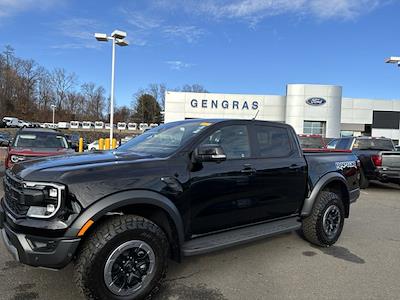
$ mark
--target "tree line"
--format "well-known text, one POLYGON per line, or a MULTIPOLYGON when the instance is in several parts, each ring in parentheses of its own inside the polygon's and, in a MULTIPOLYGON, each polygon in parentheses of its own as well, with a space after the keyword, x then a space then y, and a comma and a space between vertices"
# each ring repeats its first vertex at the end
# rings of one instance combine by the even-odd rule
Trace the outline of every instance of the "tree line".
MULTIPOLYGON (((102 120, 106 122, 109 118, 110 101, 103 87, 92 82, 80 83, 76 74, 68 71, 63 68, 47 69, 31 59, 24 59, 16 56, 14 49, 9 45, 0 54, 0 117, 11 116, 29 121, 42 122, 49 122, 52 118, 52 105, 55 105, 57 121, 81 120, 90 121, 102 120)), ((161 112, 165 104, 165 94, 166 88, 165 84, 152 83, 146 88, 139 89, 133 96, 130 106, 115 107, 114 122, 124 122, 129 121, 151 123, 160 123, 162 119, 161 112)), ((187 84, 180 88, 170 89, 175 91, 198 92, 208 92, 205 88, 198 84, 187 84)))

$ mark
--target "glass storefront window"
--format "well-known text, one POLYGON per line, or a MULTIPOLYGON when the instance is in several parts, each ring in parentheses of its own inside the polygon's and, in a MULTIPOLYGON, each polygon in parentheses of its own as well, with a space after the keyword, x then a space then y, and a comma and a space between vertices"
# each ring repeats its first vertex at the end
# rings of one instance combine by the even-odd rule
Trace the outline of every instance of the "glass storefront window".
POLYGON ((325 136, 326 130, 326 122, 322 121, 304 121, 303 132, 305 134, 313 134, 325 136))

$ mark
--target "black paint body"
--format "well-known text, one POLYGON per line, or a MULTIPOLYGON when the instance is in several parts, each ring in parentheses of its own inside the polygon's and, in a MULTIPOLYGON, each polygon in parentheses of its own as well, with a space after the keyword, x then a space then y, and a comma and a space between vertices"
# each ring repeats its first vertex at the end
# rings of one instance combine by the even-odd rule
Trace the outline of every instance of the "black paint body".
POLYGON ((135 193, 140 194, 141 203, 151 203, 163 207, 174 221, 180 245, 198 235, 262 221, 268 221, 302 215, 302 209, 317 183, 328 174, 334 174, 333 178, 340 179, 349 193, 358 190, 358 168, 353 166, 338 169, 337 162, 354 162, 358 159, 351 153, 303 153, 293 129, 289 125, 258 121, 222 120, 205 120, 213 123, 197 137, 184 145, 173 155, 163 158, 158 158, 119 151, 97 152, 52 158, 41 159, 15 165, 9 172, 10 176, 26 181, 61 183, 67 187, 67 200, 78 204, 80 210, 60 220, 57 216, 50 220, 35 220, 12 215, 2 203, 4 226, 18 234, 31 234, 37 236, 76 239, 76 231, 90 218, 96 220, 109 211, 118 211, 117 207, 127 204, 135 204, 135 193), (238 124, 248 126, 251 147, 251 158, 211 162, 195 163, 192 156, 193 152, 202 140, 217 128, 238 124), (271 124, 288 130, 293 150, 288 156, 279 158, 259 158, 257 146, 255 148, 253 126, 271 124))

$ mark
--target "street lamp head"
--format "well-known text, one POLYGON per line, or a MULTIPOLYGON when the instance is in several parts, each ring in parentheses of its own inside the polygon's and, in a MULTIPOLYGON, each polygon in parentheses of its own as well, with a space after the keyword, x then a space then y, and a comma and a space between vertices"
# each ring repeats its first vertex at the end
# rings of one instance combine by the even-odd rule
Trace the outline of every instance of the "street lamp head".
POLYGON ((108 40, 108 38, 106 34, 102 33, 95 33, 95 38, 99 41, 103 41, 107 42, 108 40))
POLYGON ((52 104, 51 107, 52 109, 56 108, 56 105, 52 104))
POLYGON ((388 63, 399 64, 400 62, 400 57, 396 57, 392 56, 393 57, 389 57, 388 60, 387 58, 385 62, 388 63))
POLYGON ((116 39, 116 44, 119 46, 128 46, 129 44, 129 42, 123 39, 116 39))
POLYGON ((123 31, 117 30, 116 30, 112 32, 111 36, 116 39, 124 39, 127 35, 127 33, 123 31))

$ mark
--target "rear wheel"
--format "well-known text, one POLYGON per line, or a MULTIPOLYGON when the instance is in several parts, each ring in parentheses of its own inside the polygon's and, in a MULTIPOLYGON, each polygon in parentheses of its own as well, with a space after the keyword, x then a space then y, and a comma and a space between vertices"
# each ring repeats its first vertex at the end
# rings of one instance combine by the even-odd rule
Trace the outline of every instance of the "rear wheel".
POLYGON ((345 213, 343 203, 339 196, 331 192, 323 191, 319 194, 318 198, 314 204, 311 215, 303 219, 303 224, 302 228, 304 236, 309 242, 324 247, 332 246, 338 239, 343 229, 345 213))
POLYGON ((85 242, 75 262, 75 280, 82 293, 89 299, 112 299, 125 300, 150 298, 158 291, 161 281, 166 274, 168 251, 169 247, 167 239, 163 231, 155 224, 149 220, 136 216, 120 216, 111 218, 97 228, 85 242))

